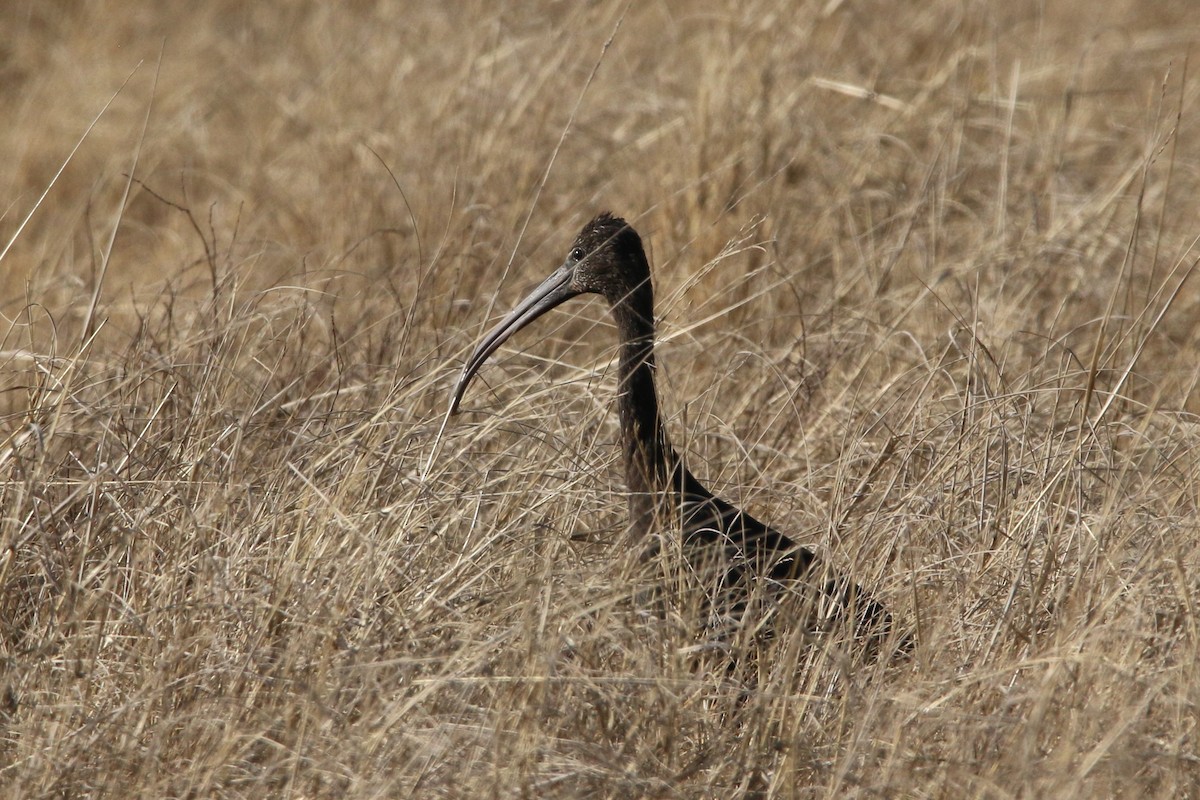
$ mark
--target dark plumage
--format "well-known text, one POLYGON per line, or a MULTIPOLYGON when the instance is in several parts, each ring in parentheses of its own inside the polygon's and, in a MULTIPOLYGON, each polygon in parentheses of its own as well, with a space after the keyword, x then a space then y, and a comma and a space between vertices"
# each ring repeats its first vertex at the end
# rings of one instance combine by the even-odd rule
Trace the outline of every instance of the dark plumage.
POLYGON ((880 642, 891 628, 890 613, 849 578, 831 575, 810 550, 712 494, 691 474, 670 442, 660 413, 654 379, 654 307, 649 265, 639 235, 623 219, 602 213, 582 228, 564 263, 481 340, 464 367, 451 399, 450 412, 455 413, 470 382, 487 358, 519 329, 571 298, 588 292, 602 295, 609 305, 620 335, 618 407, 632 532, 647 537, 657 525, 681 528, 686 553, 715 578, 717 593, 728 609, 739 610, 747 603, 752 578, 765 579, 776 591, 813 586, 843 614, 852 613, 857 633, 880 642))

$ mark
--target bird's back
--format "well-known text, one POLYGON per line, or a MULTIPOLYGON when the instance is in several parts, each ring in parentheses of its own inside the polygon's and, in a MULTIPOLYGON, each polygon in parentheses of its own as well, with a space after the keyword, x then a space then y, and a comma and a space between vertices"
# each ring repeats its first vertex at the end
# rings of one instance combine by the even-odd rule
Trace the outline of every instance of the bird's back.
POLYGON ((852 618, 856 636, 879 640, 887 636, 893 624, 889 611, 854 581, 833 572, 811 550, 712 493, 681 464, 677 464, 673 477, 674 496, 678 498, 678 518, 687 557, 711 588, 721 616, 741 617, 756 595, 770 607, 786 602, 815 627, 829 619, 852 618))

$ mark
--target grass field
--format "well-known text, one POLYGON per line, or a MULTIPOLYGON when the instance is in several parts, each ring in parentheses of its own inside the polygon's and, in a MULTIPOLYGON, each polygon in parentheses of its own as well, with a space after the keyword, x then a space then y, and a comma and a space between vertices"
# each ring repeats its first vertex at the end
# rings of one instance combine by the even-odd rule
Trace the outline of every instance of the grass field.
POLYGON ((0 793, 7 797, 824 798, 1200 798, 1200 279, 1200 138, 1195 51, 1200 21, 1191 0, 666 2, 170 4, 13 2, 0 28, 0 704, 0 793), (616 334, 601 301, 576 300, 520 334, 485 366, 458 415, 440 430, 455 376, 477 337, 562 259, 580 225, 605 208, 629 218, 648 242, 659 302, 659 388, 674 441, 713 490, 815 548, 886 601, 917 643, 909 659, 872 658, 847 637, 787 629, 753 651, 706 641, 688 592, 666 575, 651 607, 631 571, 614 406, 616 334))

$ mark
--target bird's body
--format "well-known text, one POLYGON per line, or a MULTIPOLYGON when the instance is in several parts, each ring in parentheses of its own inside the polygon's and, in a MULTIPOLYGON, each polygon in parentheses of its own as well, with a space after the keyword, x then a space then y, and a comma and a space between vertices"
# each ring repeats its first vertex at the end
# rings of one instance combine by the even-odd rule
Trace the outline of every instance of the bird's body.
POLYGON ((587 224, 577 238, 565 263, 539 286, 481 341, 463 369, 449 407, 453 414, 474 375, 490 355, 515 332, 550 309, 581 293, 600 293, 608 302, 622 340, 618 360, 618 410, 629 504, 630 526, 634 536, 648 537, 660 526, 682 531, 684 552, 716 580, 715 590, 733 606, 743 606, 752 580, 781 588, 798 584, 815 587, 840 610, 853 616, 857 632, 878 640, 892 628, 889 612, 851 580, 827 574, 813 552, 714 495, 693 476, 671 444, 660 412, 654 378, 654 307, 649 267, 639 235, 623 220, 604 213, 587 224))

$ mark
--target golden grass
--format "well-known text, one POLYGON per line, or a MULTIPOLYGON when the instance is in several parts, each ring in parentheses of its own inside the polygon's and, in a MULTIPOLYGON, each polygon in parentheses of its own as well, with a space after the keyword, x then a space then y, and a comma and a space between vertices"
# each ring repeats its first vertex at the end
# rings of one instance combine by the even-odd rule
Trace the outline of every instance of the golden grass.
POLYGON ((0 46, 0 188, 0 323, 0 788, 10 797, 1179 797, 1200 794, 1198 453, 1200 154, 1188 53, 1200 30, 1190 2, 756 2, 740 3, 350 4, 76 4, 10 3, 0 46), (559 260, 581 222, 605 207, 629 217, 651 246, 661 321, 660 382, 672 434, 713 489, 816 547, 879 593, 919 638, 910 662, 863 660, 852 642, 786 631, 740 673, 705 648, 682 600, 653 615, 640 608, 618 549, 624 513, 612 415, 614 334, 600 303, 577 301, 521 335, 486 367, 459 416, 437 437, 452 380, 475 336, 559 260))

